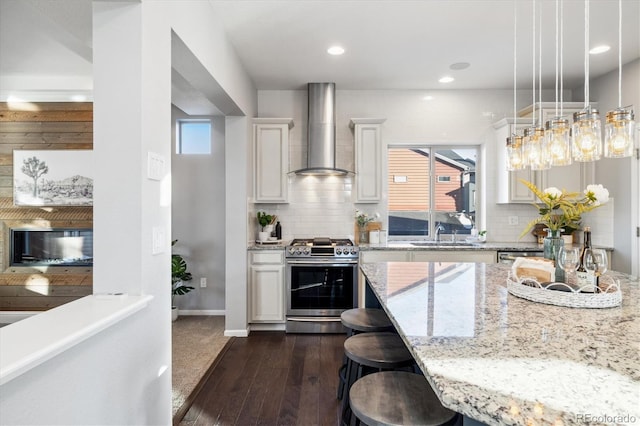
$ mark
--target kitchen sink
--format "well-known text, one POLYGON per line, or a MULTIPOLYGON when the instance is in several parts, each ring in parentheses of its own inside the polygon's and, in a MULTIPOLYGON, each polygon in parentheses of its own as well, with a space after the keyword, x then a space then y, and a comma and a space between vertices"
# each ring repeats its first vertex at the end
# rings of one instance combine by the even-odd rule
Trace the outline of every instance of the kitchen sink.
POLYGON ((435 246, 458 246, 463 247, 468 246, 466 247, 474 246, 474 243, 466 242, 441 241, 423 241, 419 242, 412 242, 411 245, 416 246, 422 247, 435 246))

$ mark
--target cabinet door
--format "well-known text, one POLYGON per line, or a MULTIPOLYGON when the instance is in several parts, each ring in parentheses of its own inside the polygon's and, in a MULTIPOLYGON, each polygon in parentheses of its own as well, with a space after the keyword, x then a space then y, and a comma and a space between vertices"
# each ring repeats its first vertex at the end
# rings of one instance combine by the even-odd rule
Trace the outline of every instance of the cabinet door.
POLYGON ((249 290, 250 307, 249 318, 250 322, 285 322, 284 297, 284 267, 276 265, 250 265, 249 290))
POLYGON ((495 251, 475 250, 454 251, 450 250, 433 250, 429 251, 412 251, 412 261, 417 262, 435 261, 444 262, 473 262, 496 263, 496 257, 497 255, 495 251))
POLYGON ((521 183, 521 179, 534 183, 538 187, 542 186, 542 174, 538 172, 533 171, 529 168, 516 171, 510 171, 506 170, 506 138, 515 132, 522 134, 523 129, 532 125, 523 119, 512 119, 511 118, 501 120, 494 125, 497 150, 496 179, 496 203, 530 203, 535 201, 535 196, 525 185, 521 183))
POLYGON ((360 203, 375 203, 381 201, 382 187, 382 177, 383 173, 382 157, 381 124, 385 120, 375 119, 352 119, 350 125, 354 129, 355 163, 355 202, 360 203))
POLYGON ((288 199, 288 179, 287 175, 289 166, 289 130, 292 126, 292 122, 288 123, 269 123, 262 121, 254 126, 254 196, 256 202, 269 203, 286 203, 288 199))
POLYGON ((411 252, 402 250, 390 250, 386 251, 382 250, 375 250, 373 251, 368 251, 360 252, 360 262, 365 263, 382 262, 386 261, 393 262, 410 261, 410 256, 411 252))

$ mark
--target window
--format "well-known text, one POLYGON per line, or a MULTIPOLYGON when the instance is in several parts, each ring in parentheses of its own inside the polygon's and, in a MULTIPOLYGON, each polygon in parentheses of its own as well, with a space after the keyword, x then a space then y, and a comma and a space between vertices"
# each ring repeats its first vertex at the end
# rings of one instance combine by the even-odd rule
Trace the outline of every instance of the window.
POLYGON ((475 222, 476 208, 475 204, 476 196, 475 180, 477 159, 479 150, 476 146, 448 147, 412 146, 414 147, 388 147, 388 213, 389 235, 396 238, 401 237, 432 236, 439 224, 441 233, 469 234, 475 222))
POLYGON ((208 120, 180 120, 176 123, 178 124, 176 149, 176 153, 181 154, 211 154, 211 122, 208 120))

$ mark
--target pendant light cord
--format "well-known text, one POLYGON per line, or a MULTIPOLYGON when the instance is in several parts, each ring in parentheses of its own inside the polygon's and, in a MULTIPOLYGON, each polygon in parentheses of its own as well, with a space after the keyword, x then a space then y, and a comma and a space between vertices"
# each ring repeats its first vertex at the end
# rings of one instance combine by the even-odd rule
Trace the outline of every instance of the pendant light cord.
POLYGON ((584 59, 585 79, 584 96, 584 108, 587 109, 589 104, 589 0, 585 0, 584 23, 585 32, 584 37, 584 50, 585 54, 584 59))
POLYGON ((558 117, 558 62, 559 28, 558 10, 559 8, 559 0, 556 0, 555 3, 555 61, 555 116, 558 117))
POLYGON ((619 0, 619 11, 618 22, 619 26, 618 31, 618 54, 619 68, 618 75, 619 79, 618 84, 618 107, 622 108, 621 92, 622 82, 622 0, 619 0))
POLYGON ((514 49, 513 53, 514 57, 513 62, 513 116, 515 121, 514 126, 514 134, 516 133, 515 128, 515 124, 517 124, 516 106, 517 94, 516 96, 517 84, 517 0, 513 0, 514 14, 514 49))
MULTIPOLYGON (((538 67, 538 97, 539 107, 542 108, 542 11, 541 9, 538 17, 539 21, 538 33, 539 35, 538 50, 539 54, 538 67)), ((538 126, 543 128, 544 124, 542 121, 542 114, 540 111, 539 118, 540 122, 538 126)))
POLYGON ((563 46, 564 42, 563 31, 564 27, 563 26, 563 15, 564 7, 563 0, 561 0, 560 3, 560 116, 563 117, 563 46))
POLYGON ((532 0, 532 48, 532 104, 534 105, 532 117, 532 127, 536 128, 535 127, 536 120, 535 101, 536 101, 535 96, 536 82, 535 84, 536 70, 536 40, 535 36, 536 30, 536 19, 535 15, 536 9, 535 0, 532 0))

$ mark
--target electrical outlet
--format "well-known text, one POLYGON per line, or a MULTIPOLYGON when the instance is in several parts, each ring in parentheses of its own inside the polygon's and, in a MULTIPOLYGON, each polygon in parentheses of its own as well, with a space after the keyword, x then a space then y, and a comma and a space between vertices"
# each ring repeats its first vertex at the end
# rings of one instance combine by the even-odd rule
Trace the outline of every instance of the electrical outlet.
POLYGON ((518 225, 519 223, 519 217, 517 216, 509 216, 508 221, 510 226, 511 225, 518 225))
POLYGON ((205 277, 201 277, 200 280, 200 287, 202 288, 206 288, 207 286, 207 278, 205 277))

